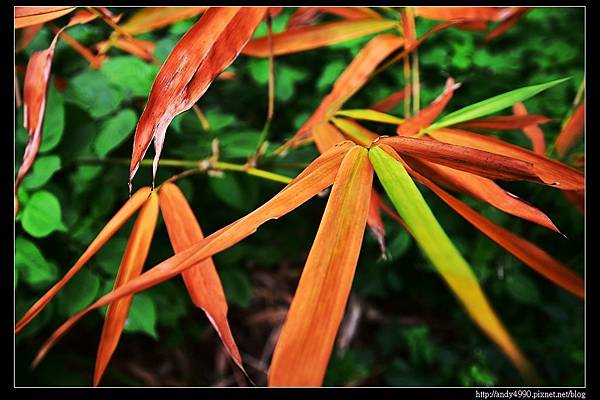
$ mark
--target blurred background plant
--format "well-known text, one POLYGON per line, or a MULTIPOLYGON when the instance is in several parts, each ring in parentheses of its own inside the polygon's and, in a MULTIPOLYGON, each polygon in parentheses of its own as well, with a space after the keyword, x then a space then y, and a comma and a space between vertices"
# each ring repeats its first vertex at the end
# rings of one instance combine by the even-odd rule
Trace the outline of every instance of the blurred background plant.
MULTIPOLYGON (((15 262, 16 314, 17 318, 70 267, 127 196, 128 168, 134 130, 159 67, 115 48, 110 50, 100 68, 95 68, 62 39, 55 52, 40 154, 18 192, 20 208, 16 224, 15 262)), ((516 372, 499 350, 475 327, 417 249, 411 237, 394 221, 385 217, 388 245, 388 259, 380 259, 379 246, 371 233, 366 234, 351 298, 324 384, 335 386, 499 386, 516 384, 516 372)), ((548 144, 553 144, 584 79, 584 8, 548 8, 533 8, 502 36, 486 44, 485 33, 448 28, 433 35, 419 47, 421 104, 429 104, 440 93, 448 74, 463 84, 446 109, 454 110, 515 88, 568 76, 574 78, 524 102, 530 114, 544 114, 555 120, 542 126, 548 144)), ((546 384, 560 386, 584 385, 583 302, 537 275, 476 230, 422 186, 424 196, 449 236, 473 267, 492 304, 546 384)), ((248 239, 214 258, 230 305, 229 322, 251 377, 262 386, 272 349, 326 203, 319 197, 279 222, 269 223, 248 239)), ((247 385, 244 376, 228 361, 226 353, 202 312, 193 307, 181 280, 171 280, 135 296, 123 337, 104 378, 104 385, 171 386, 247 385)), ((16 336, 16 385, 21 386, 88 386, 102 324, 102 312, 83 320, 34 371, 28 368, 40 343, 64 320, 111 289, 132 224, 131 220, 22 333, 16 336)), ((169 145, 164 150, 156 182, 161 182, 184 169, 169 165, 168 159, 194 161, 211 156, 213 138, 219 138, 221 160, 242 163, 255 152, 267 110, 268 60, 241 56, 228 70, 235 73, 235 80, 217 80, 199 103, 211 127, 205 131, 192 109, 177 117, 168 129, 169 145)), ((268 138, 273 148, 293 135, 319 104, 344 69, 372 35, 323 48, 275 58, 275 112, 268 138)), ((487 217, 534 242, 582 274, 584 218, 559 192, 523 183, 502 183, 503 187, 547 213, 568 238, 557 243, 557 234, 501 213, 487 205, 464 199, 487 217)), ((229 170, 219 175, 192 175, 177 181, 208 234, 253 210, 283 185, 229 170)), ((372 80, 346 104, 345 108, 363 108, 404 87, 401 62, 372 80)), ((154 55, 161 62, 198 17, 193 17, 135 37, 156 43, 154 55)), ((307 145, 278 160, 264 161, 260 168, 293 177, 318 150, 307 145)), ((43 26, 28 46, 16 52, 16 74, 20 84, 31 52, 47 48, 54 35, 51 23, 43 26)), ((67 34, 88 48, 107 39, 113 29, 99 21, 70 28, 67 34)), ((159 224, 146 265, 154 265, 173 253, 163 224, 159 224)), ((15 142, 18 168, 27 140, 22 107, 16 111, 15 142)), ((507 141, 529 148, 528 139, 519 131, 494 132, 507 141)), ((294 9, 286 8, 273 20, 273 32, 282 31, 294 9)), ((417 17, 418 37, 437 22, 417 17)), ((563 160, 576 163, 584 148, 580 143, 563 160)), ((139 8, 109 8, 125 20, 139 8)), ((151 169, 143 165, 136 181, 150 183, 151 169)), ((374 131, 385 135, 385 126, 365 124, 374 131)), ((265 36, 267 28, 263 21, 254 36, 265 36)), ((402 103, 390 112, 402 116, 402 103)))

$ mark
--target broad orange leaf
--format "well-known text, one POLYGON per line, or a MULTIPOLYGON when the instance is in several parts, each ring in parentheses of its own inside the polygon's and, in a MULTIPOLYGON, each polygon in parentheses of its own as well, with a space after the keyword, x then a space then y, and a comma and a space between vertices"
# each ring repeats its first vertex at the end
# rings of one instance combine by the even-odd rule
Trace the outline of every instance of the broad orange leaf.
POLYGON ((301 205, 332 184, 338 172, 341 161, 350 148, 354 147, 353 143, 346 141, 337 145, 316 159, 291 182, 275 196, 256 210, 223 228, 185 250, 178 253, 123 285, 102 297, 94 303, 73 316, 57 329, 45 343, 39 351, 34 362, 38 362, 57 341, 80 319, 88 312, 103 306, 125 296, 134 294, 181 274, 185 270, 193 267, 199 262, 232 246, 252 234, 263 224, 272 219, 276 219, 288 213, 301 205))
POLYGON ((153 182, 155 177, 167 127, 175 116, 191 108, 205 92, 216 77, 236 59, 239 53, 251 36, 266 12, 266 8, 252 7, 247 8, 232 7, 228 8, 210 8, 176 45, 162 66, 155 80, 147 103, 138 123, 135 134, 130 169, 130 184, 150 144, 154 140, 155 155, 153 165, 153 182))
MULTIPOLYGON (((153 191, 142 207, 131 232, 115 281, 113 289, 121 286, 140 275, 149 251, 158 217, 159 203, 157 194, 153 191)), ((122 298, 110 304, 106 313, 96 359, 93 385, 97 386, 117 346, 126 322, 133 295, 122 298)))
POLYGON ((76 7, 45 7, 15 7, 15 16, 14 23, 15 29, 23 28, 44 23, 61 17, 75 10, 76 7))
MULTIPOLYGON (((182 276, 187 289, 194 304, 203 310, 221 339, 227 351, 236 364, 244 371, 242 359, 230 329, 227 317, 228 307, 224 291, 212 258, 210 257, 199 262, 193 267, 182 272, 182 276)), ((160 186, 159 194, 161 211, 173 249, 177 253, 185 250, 204 238, 201 228, 195 216, 183 194, 175 184, 167 182, 160 186)))
POLYGON ((518 236, 487 219, 459 200, 450 195, 425 177, 411 169, 409 172, 430 189, 452 208, 483 233, 508 251, 524 263, 551 281, 577 296, 583 299, 584 295, 584 282, 580 276, 553 258, 544 251, 530 242, 518 236))
POLYGON ((317 109, 298 131, 294 137, 293 141, 296 142, 310 135, 313 126, 327 119, 340 109, 341 106, 368 81, 370 75, 376 69, 377 65, 393 52, 399 48, 404 44, 404 40, 400 37, 396 35, 384 34, 375 37, 367 43, 340 76, 335 83, 332 90, 323 100, 317 109))
MULTIPOLYGON (((318 48, 358 38, 364 36, 384 31, 392 28, 398 23, 391 20, 370 18, 372 19, 366 19, 343 21, 303 27, 288 30, 273 35, 273 54, 276 56, 304 51, 318 48)), ((262 37, 250 41, 243 50, 243 54, 256 57, 267 57, 269 54, 268 37, 262 37)))
POLYGON ((82 255, 66 274, 33 305, 21 318, 17 323, 15 329, 16 334, 27 325, 52 299, 62 288, 97 252, 120 228, 146 201, 151 192, 150 187, 143 187, 138 190, 121 208, 104 227, 82 255))
POLYGON ((453 190, 460 192, 487 203, 507 213, 532 222, 556 232, 560 233, 559 229, 553 223, 548 216, 538 209, 526 203, 513 194, 506 191, 496 184, 493 180, 473 174, 436 164, 423 160, 419 160, 406 156, 404 158, 411 167, 435 182, 453 190))
MULTIPOLYGON (((545 155, 545 139, 544 132, 536 125, 543 122, 535 122, 522 127, 521 127, 524 134, 528 137, 532 144, 533 150, 536 154, 545 155)), ((513 111, 516 116, 529 117, 527 110, 525 106, 522 102, 518 102, 513 105, 513 111)))
POLYGON ((472 129, 508 130, 521 129, 534 125, 546 123, 552 121, 552 119, 541 115, 520 114, 522 115, 497 116, 485 117, 474 119, 473 120, 456 125, 457 128, 472 129))
POLYGON ((559 156, 562 157, 577 143, 577 141, 583 137, 584 127, 585 105, 585 101, 583 101, 577 108, 566 124, 564 126, 555 142, 555 148, 559 156))
POLYGON ((407 136, 411 136, 418 133, 422 129, 428 127, 440 114, 444 109, 451 98, 454 90, 460 86, 460 84, 455 84, 453 78, 449 77, 446 82, 445 89, 441 95, 429 105, 414 116, 408 119, 402 124, 398 125, 397 132, 400 135, 407 136))
POLYGON ((268 376, 268 386, 321 386, 348 297, 352 283, 365 229, 372 184, 373 171, 368 158, 368 150, 356 145, 343 160, 336 178, 320 225, 275 349, 268 376))
POLYGON ((480 21, 498 21, 502 16, 503 9, 495 7, 425 7, 419 6, 421 7, 415 7, 415 14, 425 18, 439 20, 449 20, 460 19, 480 21))
POLYGON ((511 157, 531 163, 533 166, 533 171, 546 183, 554 186, 559 189, 568 190, 584 190, 584 177, 582 173, 559 162, 552 160, 528 150, 511 144, 492 137, 461 130, 444 128, 430 132, 429 135, 437 140, 443 142, 491 152, 497 154, 511 157))
POLYGON ((422 158, 433 162, 476 174, 487 178, 507 180, 527 180, 540 183, 541 179, 536 174, 532 163, 518 159, 486 151, 458 145, 452 145, 428 139, 422 139, 403 136, 399 137, 384 137, 379 141, 390 146, 399 153, 417 158, 422 158))

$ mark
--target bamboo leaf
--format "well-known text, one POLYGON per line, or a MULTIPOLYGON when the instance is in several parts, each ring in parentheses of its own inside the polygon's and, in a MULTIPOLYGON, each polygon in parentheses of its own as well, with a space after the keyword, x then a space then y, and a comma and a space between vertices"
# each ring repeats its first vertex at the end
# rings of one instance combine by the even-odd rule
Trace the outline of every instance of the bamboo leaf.
MULTIPOLYGON (((227 351, 236 364, 244 371, 242 359, 230 329, 227 318, 228 306, 221 282, 212 258, 208 257, 198 263, 193 267, 182 272, 183 279, 189 294, 194 304, 203 310, 221 339, 227 351)), ((194 214, 180 189, 174 184, 168 182, 160 186, 159 194, 161 210, 173 249, 177 253, 187 249, 204 238, 201 228, 194 214)))
POLYGON ((490 338, 503 350, 523 375, 528 376, 532 375, 532 369, 496 315, 480 287, 475 276, 470 267, 455 247, 441 227, 401 162, 389 153, 395 151, 388 146, 384 145, 370 149, 369 156, 377 175, 399 214, 409 227, 416 241, 426 256, 441 275, 454 293, 462 303, 471 317, 490 338))
MULTIPOLYGON (((532 144, 533 150, 534 152, 543 156, 545 155, 545 146, 546 148, 544 132, 541 129, 537 124, 543 122, 537 122, 524 126, 521 128, 524 134, 528 137, 532 144)), ((525 106, 522 102, 518 102, 513 105, 513 111, 516 116, 528 117, 527 110, 525 106)))
MULTIPOLYGON (((276 56, 294 53, 318 48, 358 38, 364 36, 381 32, 393 28, 398 22, 385 19, 360 19, 322 24, 314 26, 309 26, 297 28, 274 34, 272 38, 273 42, 273 55, 276 56)), ((260 57, 267 57, 269 53, 269 49, 267 37, 262 37, 250 41, 243 50, 242 53, 249 56, 260 57)))
POLYGON ((251 213, 214 233, 185 250, 178 253, 104 296, 88 307, 73 316, 57 329, 43 345, 35 359, 41 359, 58 340, 87 313, 121 298, 139 292, 176 276, 195 265, 199 262, 232 246, 252 234, 263 224, 272 219, 276 219, 288 213, 301 205, 332 184, 335 179, 344 155, 355 145, 347 141, 339 144, 322 155, 314 161, 289 184, 270 200, 251 213))
POLYGON ((585 185, 584 178, 582 173, 559 162, 555 161, 526 149, 511 144, 489 136, 481 135, 471 132, 453 129, 439 129, 441 130, 432 131, 429 135, 437 140, 443 142, 485 151, 510 157, 531 163, 535 174, 542 179, 544 183, 551 185, 559 189, 568 190, 583 190, 585 185))
POLYGON ((463 19, 471 21, 493 21, 500 20, 503 14, 503 9, 498 7, 457 7, 453 6, 449 7, 415 7, 415 14, 425 18, 439 20, 463 19))
POLYGON ((14 23, 15 29, 18 29, 40 24, 59 18, 75 10, 77 7, 47 7, 43 6, 41 7, 15 7, 15 16, 14 23))
POLYGON ((367 149, 356 146, 349 151, 342 162, 336 178, 320 225, 275 349, 268 377, 268 386, 321 386, 334 342, 340 324, 351 287, 366 225, 372 180, 372 168, 369 162, 367 149))
POLYGON ((235 60, 264 16, 266 8, 253 7, 243 8, 239 7, 223 8, 215 7, 206 11, 197 23, 179 41, 162 66, 155 80, 146 106, 139 121, 135 134, 130 169, 129 185, 131 191, 131 182, 150 144, 154 140, 155 155, 153 163, 153 182, 155 178, 167 128, 175 116, 191 108, 206 91, 215 78, 235 60))
POLYGON ((388 114, 374 110, 368 109, 349 109, 347 110, 343 110, 337 111, 335 115, 338 116, 347 117, 360 120, 365 120, 389 124, 396 125, 404 123, 404 119, 388 114))
MULTIPOLYGON (((121 286, 140 275, 148 254, 156 225, 158 216, 159 204, 157 193, 153 191, 142 207, 131 232, 115 281, 113 289, 121 286)), ((127 319, 133 296, 131 295, 122 298, 110 304, 106 313, 96 359, 93 385, 97 386, 117 346, 127 319)))
POLYGON ((52 299, 62 288, 98 251, 120 228, 131 216, 135 212, 144 204, 150 193, 150 187, 143 187, 138 190, 122 207, 111 219, 92 242, 83 254, 59 282, 58 282, 41 297, 21 318, 17 323, 15 327, 15 333, 21 331, 31 320, 37 316, 52 299))
POLYGON ((555 148, 559 156, 562 157, 577 143, 577 141, 583 137, 584 128, 585 104, 584 100, 569 119, 561 131, 555 142, 555 148))
MULTIPOLYGON (((479 129, 502 130, 510 130, 527 128, 532 125, 542 124, 552 121, 552 119, 541 115, 528 115, 525 110, 525 114, 504 116, 495 116, 479 118, 466 122, 457 125, 458 128, 465 129, 479 129)), ((517 105, 523 103, 516 103, 512 106, 514 111, 517 107, 521 110, 517 105)))
POLYGON ((521 102, 543 91, 566 81, 571 78, 568 77, 541 84, 528 86, 513 90, 482 101, 453 112, 447 115, 427 128, 426 131, 430 132, 434 130, 449 126, 454 125, 477 118, 485 116, 509 107, 518 102, 521 102))

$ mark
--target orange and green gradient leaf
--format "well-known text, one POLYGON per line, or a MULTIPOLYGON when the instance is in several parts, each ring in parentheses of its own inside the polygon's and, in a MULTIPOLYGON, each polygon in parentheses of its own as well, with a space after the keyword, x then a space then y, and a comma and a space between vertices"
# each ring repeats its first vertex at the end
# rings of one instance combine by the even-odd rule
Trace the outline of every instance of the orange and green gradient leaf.
POLYGON ((321 386, 352 284, 366 224, 370 198, 373 172, 368 157, 368 150, 357 145, 348 152, 341 165, 337 175, 320 225, 275 349, 268 376, 268 386, 321 386))
POLYGON ((530 377, 534 374, 532 368, 496 315, 484 294, 475 276, 470 267, 445 233, 422 196, 417 187, 408 174, 399 157, 391 147, 383 145, 370 149, 369 157, 379 179, 399 214, 409 227, 416 241, 428 259, 442 276, 448 285, 464 306, 471 317, 488 336, 503 350, 522 374, 526 377, 530 377))

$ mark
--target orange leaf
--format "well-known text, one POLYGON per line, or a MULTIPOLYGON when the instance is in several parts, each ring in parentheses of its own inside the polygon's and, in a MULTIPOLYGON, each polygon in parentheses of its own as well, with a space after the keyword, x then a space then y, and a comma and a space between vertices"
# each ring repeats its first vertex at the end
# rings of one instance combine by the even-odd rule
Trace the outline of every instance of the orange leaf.
POLYGON ((133 38, 128 38, 119 37, 96 44, 99 54, 105 54, 110 48, 112 46, 129 53, 149 62, 154 61, 152 55, 156 47, 156 44, 150 41, 133 38))
POLYGON ((378 64, 393 52, 402 46, 405 41, 397 35, 385 34, 377 36, 368 42, 336 81, 331 92, 323 100, 317 109, 298 131, 293 140, 296 142, 304 138, 309 135, 314 125, 328 119, 334 113, 355 93, 368 81, 370 74, 374 71, 378 64))
POLYGON ((430 19, 441 20, 447 20, 460 19, 480 21, 495 21, 501 19, 503 10, 497 7, 415 7, 415 15, 430 19))
MULTIPOLYGON (((529 138, 532 143, 533 151, 538 154, 545 155, 545 139, 544 132, 536 125, 543 122, 535 122, 530 125, 523 126, 522 129, 524 134, 529 138)), ((513 111, 515 115, 520 116, 529 116, 526 108, 522 102, 518 102, 513 105, 513 111)))
POLYGON ((411 136, 417 133, 421 130, 429 126, 442 112, 451 98, 454 90, 460 86, 460 84, 455 84, 453 78, 449 77, 446 82, 445 88, 443 93, 427 107, 423 109, 411 118, 407 119, 404 123, 399 125, 397 129, 397 134, 405 136, 411 136))
POLYGON ((313 129, 313 137, 318 150, 321 153, 325 152, 336 144, 345 140, 343 134, 335 127, 328 122, 323 122, 316 125, 313 129))
POLYGON ((555 226, 548 216, 538 209, 526 203, 514 195, 506 191, 499 186, 492 180, 477 175, 421 160, 405 156, 404 158, 411 167, 439 184, 456 191, 460 192, 487 203, 507 213, 532 222, 556 232, 560 233, 559 229, 555 226))
POLYGON ((76 7, 15 7, 15 16, 14 23, 15 29, 17 29, 39 24, 59 18, 75 10, 76 7))
POLYGON ((568 201, 576 207, 581 214, 585 214, 585 192, 583 191, 568 191, 564 190, 566 191, 562 191, 563 194, 568 201))
POLYGON ((582 190, 584 187, 584 177, 582 173, 559 162, 552 160, 523 148, 505 142, 495 138, 466 131, 444 128, 429 133, 430 136, 442 142, 463 146, 486 151, 511 157, 528 162, 533 164, 533 171, 547 184, 554 185, 556 188, 566 190, 582 190))
MULTIPOLYGON (((220 337, 227 351, 237 365, 243 370, 242 359, 230 329, 227 318, 228 307, 226 298, 212 258, 208 257, 198 263, 193 267, 182 272, 182 276, 187 289, 194 304, 203 310, 220 337)), ((180 189, 173 183, 168 182, 161 185, 159 192, 161 210, 173 249, 176 253, 184 251, 204 238, 201 228, 194 214, 180 189)))
MULTIPOLYGON (((121 286, 140 275, 148 254, 158 218, 159 201, 156 192, 152 192, 142 207, 131 232, 115 281, 113 289, 121 286)), ((97 386, 118 344, 122 332, 126 322, 133 295, 129 295, 109 304, 106 314, 96 359, 93 385, 97 386)))
POLYGON ((318 386, 322 383, 338 329, 340 324, 351 287, 360 251, 366 223, 372 184, 373 171, 368 158, 368 150, 356 145, 343 160, 336 178, 320 225, 275 349, 268 377, 268 386, 318 386))
POLYGON ((236 59, 240 51, 248 41, 265 14, 266 8, 253 7, 243 8, 238 7, 224 8, 216 8, 207 10, 197 23, 179 41, 162 66, 155 80, 146 106, 141 116, 136 129, 130 168, 129 184, 131 189, 131 182, 150 144, 154 140, 155 155, 153 165, 153 182, 155 177, 167 127, 175 116, 191 108, 205 92, 216 77, 236 59))
POLYGON ((411 169, 409 172, 430 189, 459 214, 487 236, 527 265, 554 283, 581 298, 584 298, 584 287, 582 278, 577 274, 553 258, 544 251, 530 242, 501 227, 478 213, 461 201, 455 198, 443 190, 428 179, 411 169))
POLYGON ((511 7, 503 14, 502 21, 493 30, 486 35, 485 39, 486 43, 498 37, 504 33, 514 25, 521 17, 532 9, 532 7, 511 7))
MULTIPOLYGON (((276 56, 304 51, 318 48, 342 42, 383 31, 393 28, 398 23, 392 20, 371 18, 371 19, 350 20, 296 28, 281 32, 273 35, 273 54, 276 56)), ((242 53, 249 56, 260 57, 267 57, 269 54, 268 37, 260 37, 249 42, 243 50, 242 53)))
MULTIPOLYGON (((136 13, 121 26, 123 30, 131 35, 136 35, 156 30, 186 19, 191 18, 207 10, 208 7, 145 7, 136 13)), ((115 32, 117 36, 119 34, 115 32)))
POLYGON ((83 254, 59 282, 58 282, 41 297, 24 315, 17 323, 15 329, 16 334, 29 323, 51 300, 62 288, 96 253, 132 215, 135 212, 143 205, 150 194, 150 187, 143 187, 138 190, 121 208, 111 219, 92 242, 83 254))
POLYGON ((540 183, 540 179, 535 173, 532 163, 518 159, 459 145, 452 145, 428 139, 422 139, 403 136, 399 137, 383 137, 380 142, 389 145, 399 153, 418 158, 422 158, 437 163, 493 179, 512 180, 527 180, 540 183))
POLYGON ((410 86, 406 86, 406 87, 400 90, 395 92, 378 102, 368 108, 371 109, 382 112, 387 112, 391 110, 401 102, 403 101, 407 94, 410 90, 410 86))
POLYGON ((123 285, 102 297, 94 303, 73 316, 57 329, 53 334, 44 344, 37 354, 36 359, 41 359, 54 344, 80 319, 89 312, 121 298, 141 291, 181 274, 185 270, 196 266, 199 262, 232 246, 252 234, 263 224, 272 219, 276 219, 288 213, 301 205, 332 184, 335 179, 344 155, 354 146, 351 142, 347 141, 339 144, 316 159, 289 184, 270 200, 254 211, 209 236, 185 250, 178 253, 123 285))
POLYGON ((55 36, 48 49, 34 52, 29 59, 25 76, 23 92, 24 110, 24 125, 28 133, 28 141, 23 158, 23 162, 18 171, 15 186, 15 191, 17 190, 22 180, 30 169, 37 155, 41 142, 48 86, 55 45, 56 45, 58 36, 55 36))
POLYGON ((308 25, 314 22, 321 13, 329 13, 334 14, 349 20, 353 20, 375 18, 382 18, 380 14, 366 7, 298 7, 296 11, 292 14, 287 23, 286 29, 292 29, 308 25))
POLYGON ((372 142, 378 139, 379 135, 369 130, 353 120, 342 118, 332 118, 331 120, 337 128, 339 128, 347 137, 352 139, 356 143, 366 147, 370 146, 372 142))
POLYGON ((562 157, 577 143, 577 141, 583 137, 584 127, 585 105, 585 101, 583 101, 577 108, 563 128, 555 142, 555 148, 559 156, 562 157))
POLYGON ((484 117, 475 119, 455 125, 457 128, 472 129, 510 130, 517 129, 523 129, 529 127, 530 125, 534 125, 546 123, 552 121, 552 119, 541 115, 530 115, 525 113, 520 115, 498 116, 484 117))
POLYGON ((36 25, 32 25, 25 28, 21 31, 21 34, 16 44, 15 48, 15 52, 19 52, 25 49, 37 35, 43 26, 43 24, 38 24, 36 25))

